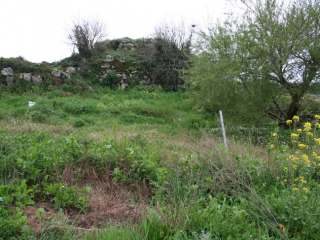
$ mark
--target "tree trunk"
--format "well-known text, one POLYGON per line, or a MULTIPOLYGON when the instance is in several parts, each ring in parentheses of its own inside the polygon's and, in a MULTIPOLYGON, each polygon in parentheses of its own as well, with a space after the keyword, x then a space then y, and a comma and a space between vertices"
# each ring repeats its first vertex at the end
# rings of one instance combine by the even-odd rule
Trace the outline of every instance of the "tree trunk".
POLYGON ((287 113, 286 120, 290 120, 295 116, 298 111, 300 107, 300 101, 303 95, 302 93, 302 95, 298 94, 296 94, 292 96, 292 101, 290 105, 289 109, 287 113))

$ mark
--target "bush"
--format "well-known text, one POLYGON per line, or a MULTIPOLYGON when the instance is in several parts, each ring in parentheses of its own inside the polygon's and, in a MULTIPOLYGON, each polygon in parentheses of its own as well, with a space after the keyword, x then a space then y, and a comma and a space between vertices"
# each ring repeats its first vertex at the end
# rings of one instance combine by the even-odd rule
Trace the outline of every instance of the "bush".
POLYGON ((110 72, 110 74, 109 72, 107 76, 102 82, 102 83, 104 86, 108 86, 111 89, 115 89, 117 88, 117 84, 119 81, 118 77, 117 76, 116 72, 110 72))
POLYGON ((75 129, 76 128, 79 128, 85 126, 86 125, 85 121, 81 120, 77 120, 74 124, 75 129))

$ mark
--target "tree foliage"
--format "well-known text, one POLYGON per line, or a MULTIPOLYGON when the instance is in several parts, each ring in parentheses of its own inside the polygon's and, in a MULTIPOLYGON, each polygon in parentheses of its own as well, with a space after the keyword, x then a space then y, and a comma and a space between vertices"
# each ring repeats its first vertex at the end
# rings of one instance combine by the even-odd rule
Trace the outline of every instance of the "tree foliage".
POLYGON ((74 20, 70 29, 67 30, 69 43, 74 46, 82 57, 89 58, 100 53, 104 51, 103 45, 103 41, 107 35, 106 32, 106 25, 98 19, 88 20, 82 19, 84 20, 74 20))
POLYGON ((154 44, 154 48, 151 55, 151 64, 153 67, 153 72, 152 76, 156 84, 160 84, 164 89, 178 90, 178 86, 184 84, 183 80, 179 76, 179 70, 188 68, 187 61, 190 54, 190 43, 191 33, 187 29, 183 22, 179 25, 173 23, 164 23, 156 28, 155 26, 155 31, 153 35, 155 39, 154 44))
POLYGON ((214 112, 220 109, 233 115, 248 117, 260 117, 259 113, 267 112, 273 118, 283 123, 288 119, 292 119, 299 109, 300 101, 313 82, 319 80, 320 60, 320 14, 319 0, 308 0, 287 2, 274 0, 261 0, 251 1, 241 0, 247 10, 241 18, 233 21, 219 22, 208 29, 199 33, 199 40, 197 44, 198 53, 194 59, 194 66, 187 72, 185 77, 195 91, 197 103, 206 109, 214 112))

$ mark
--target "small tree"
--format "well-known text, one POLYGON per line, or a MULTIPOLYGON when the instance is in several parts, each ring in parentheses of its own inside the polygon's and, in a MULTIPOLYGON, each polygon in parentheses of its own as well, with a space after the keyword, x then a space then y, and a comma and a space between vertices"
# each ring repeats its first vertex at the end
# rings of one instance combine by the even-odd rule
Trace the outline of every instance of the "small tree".
POLYGON ((182 85, 184 82, 179 76, 179 70, 186 69, 188 65, 187 66, 188 55, 190 55, 190 47, 191 33, 186 28, 183 22, 179 25, 173 23, 164 23, 157 27, 156 27, 153 35, 154 39, 153 43, 154 47, 145 55, 150 55, 148 60, 149 60, 153 69, 152 77, 156 84, 160 84, 164 89, 178 90, 178 85, 182 85))
POLYGON ((320 60, 320 9, 319 0, 306 0, 287 2, 280 0, 258 0, 254 1, 240 0, 248 9, 241 20, 218 23, 200 34, 201 38, 198 43, 199 55, 194 58, 195 64, 186 77, 197 92, 197 99, 201 101, 200 105, 215 111, 219 108, 233 115, 246 116, 250 113, 265 112, 282 124, 296 114, 299 109, 300 101, 312 83, 319 80, 320 60), (290 96, 290 104, 286 99, 290 96))
POLYGON ((92 20, 74 20, 70 29, 67 30, 69 43, 77 49, 79 53, 82 57, 89 58, 94 55, 96 55, 100 53, 104 50, 102 42, 107 37, 106 30, 106 25, 102 22, 96 18, 92 20))

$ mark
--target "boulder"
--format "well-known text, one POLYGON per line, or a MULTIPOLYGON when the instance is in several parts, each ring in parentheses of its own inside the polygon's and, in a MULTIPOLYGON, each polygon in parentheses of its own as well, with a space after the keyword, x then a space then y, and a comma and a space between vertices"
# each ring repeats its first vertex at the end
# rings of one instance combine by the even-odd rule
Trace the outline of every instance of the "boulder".
POLYGON ((103 68, 110 68, 110 64, 108 63, 104 63, 100 66, 103 68))
POLYGON ((119 38, 121 39, 117 39, 120 43, 125 44, 130 43, 130 40, 125 38, 119 38))
POLYGON ((10 85, 13 79, 14 78, 10 76, 6 76, 6 81, 7 85, 10 85))
POLYGON ((19 77, 19 78, 24 80, 27 81, 31 81, 32 77, 31 73, 21 73, 19 77))
POLYGON ((140 83, 140 85, 146 85, 146 81, 145 80, 141 80, 140 83))
POLYGON ((54 69, 52 72, 52 76, 55 77, 60 78, 61 76, 61 71, 57 69, 54 69))
POLYGON ((65 71, 66 71, 66 73, 72 74, 76 73, 76 69, 72 67, 67 67, 65 71))
POLYGON ((67 78, 70 78, 70 75, 66 73, 61 71, 60 79, 61 78, 63 80, 67 78))
POLYGON ((135 45, 131 43, 128 43, 124 45, 129 49, 133 48, 134 46, 135 45))
POLYGON ((126 74, 122 74, 122 79, 125 80, 128 78, 126 74))
POLYGON ((109 62, 114 61, 114 57, 110 55, 106 55, 105 58, 105 62, 109 62))
POLYGON ((42 77, 38 74, 36 74, 32 76, 32 81, 34 84, 41 85, 42 83, 42 77))
POLYGON ((134 52, 136 49, 132 47, 130 50, 132 52, 134 52))
POLYGON ((12 76, 13 74, 13 69, 9 67, 7 68, 3 68, 1 72, 2 75, 7 76, 12 76))
POLYGON ((122 74, 118 74, 116 75, 118 78, 122 78, 122 74))
POLYGON ((118 60, 121 62, 125 62, 125 57, 120 57, 118 60))

